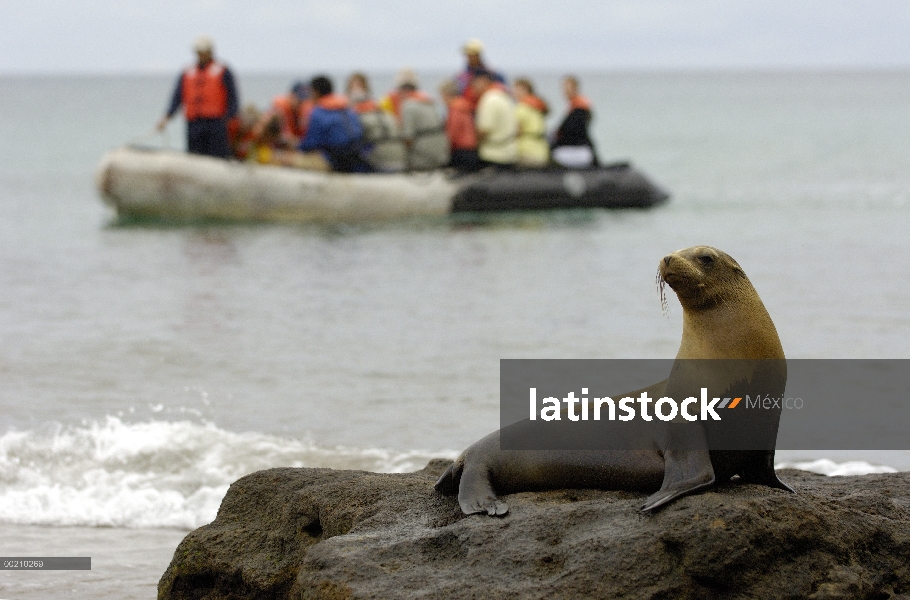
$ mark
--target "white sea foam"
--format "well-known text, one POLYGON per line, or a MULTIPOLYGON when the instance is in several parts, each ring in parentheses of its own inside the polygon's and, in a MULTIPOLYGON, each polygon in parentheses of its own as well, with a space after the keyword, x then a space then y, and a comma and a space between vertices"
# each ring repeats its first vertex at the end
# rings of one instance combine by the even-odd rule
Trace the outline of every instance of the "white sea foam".
POLYGON ((0 520, 26 524, 137 527, 195 528, 212 520, 229 485, 243 475, 265 468, 314 466, 384 472, 406 472, 422 468, 432 456, 455 456, 455 452, 392 451, 384 449, 326 448, 307 441, 291 440, 258 433, 233 433, 205 423, 154 421, 129 424, 110 416, 101 422, 89 422, 77 427, 56 427, 33 431, 10 431, 0 436, 0 520))
POLYGON ((898 470, 890 466, 876 465, 863 461, 847 461, 842 463, 838 463, 828 459, 818 459, 813 461, 795 462, 784 462, 775 464, 776 469, 792 468, 821 474, 831 476, 861 475, 880 473, 893 473, 898 470))

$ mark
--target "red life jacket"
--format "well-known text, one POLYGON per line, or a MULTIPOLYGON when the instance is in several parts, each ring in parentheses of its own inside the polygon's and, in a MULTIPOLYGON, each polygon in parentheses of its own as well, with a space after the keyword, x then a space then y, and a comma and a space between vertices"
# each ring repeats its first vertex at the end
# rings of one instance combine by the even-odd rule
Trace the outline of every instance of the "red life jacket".
POLYGON ((465 149, 476 149, 478 145, 477 135, 472 107, 470 101, 463 97, 455 97, 449 102, 446 126, 446 131, 452 150, 465 149))
POLYGON ((227 121, 228 144, 233 147, 233 146, 240 141, 241 129, 241 120, 239 116, 235 116, 227 121))
POLYGON ((200 69, 198 65, 188 68, 184 73, 182 81, 182 101, 184 106, 186 119, 191 120, 202 118, 221 118, 226 116, 228 95, 227 90, 223 82, 224 66, 212 60, 204 69, 200 69))

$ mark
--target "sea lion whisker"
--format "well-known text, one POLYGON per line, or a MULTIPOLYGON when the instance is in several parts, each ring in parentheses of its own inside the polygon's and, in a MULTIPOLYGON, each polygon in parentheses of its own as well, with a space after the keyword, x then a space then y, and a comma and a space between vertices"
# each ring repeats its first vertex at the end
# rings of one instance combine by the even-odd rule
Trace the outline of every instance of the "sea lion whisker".
POLYGON ((666 282, 662 276, 659 267, 656 276, 656 283, 661 304, 662 311, 664 316, 669 319, 669 309, 665 291, 666 282))

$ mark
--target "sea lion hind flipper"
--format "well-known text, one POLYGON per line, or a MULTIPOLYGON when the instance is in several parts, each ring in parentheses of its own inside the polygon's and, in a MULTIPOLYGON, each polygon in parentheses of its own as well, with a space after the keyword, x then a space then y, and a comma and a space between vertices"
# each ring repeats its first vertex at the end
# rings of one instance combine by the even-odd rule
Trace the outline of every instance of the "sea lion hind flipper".
POLYGON ((748 462, 741 476, 741 483, 748 483, 762 485, 776 489, 788 491, 792 493, 797 493, 791 487, 779 479, 774 468, 774 454, 769 452, 761 452, 753 459, 748 462))
POLYGON ((665 468, 664 479, 661 489, 648 497, 640 509, 643 512, 651 511, 679 497, 713 485, 715 481, 715 475, 708 450, 667 450, 664 454, 665 468))
POLYGON ((794 489, 787 484, 782 481, 775 475, 774 475, 773 479, 761 482, 762 484, 772 488, 779 489, 793 493, 797 493, 794 489))
POLYGON ((486 468, 467 466, 462 474, 459 486, 458 497, 459 504, 464 514, 486 513, 491 516, 504 516, 510 509, 506 503, 498 499, 491 483, 489 473, 486 468))

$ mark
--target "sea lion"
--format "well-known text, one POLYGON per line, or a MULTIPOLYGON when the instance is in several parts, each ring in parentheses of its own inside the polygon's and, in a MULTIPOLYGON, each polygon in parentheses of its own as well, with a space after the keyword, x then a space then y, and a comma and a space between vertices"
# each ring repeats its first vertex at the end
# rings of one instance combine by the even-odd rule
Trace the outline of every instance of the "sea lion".
MULTIPOLYGON (((794 491, 778 479, 774 471, 774 450, 779 412, 757 425, 768 446, 760 450, 724 450, 718 429, 707 423, 659 423, 643 432, 648 437, 640 450, 500 450, 500 429, 467 448, 438 480, 434 489, 445 494, 456 494, 464 514, 506 515, 509 506, 496 495, 548 489, 589 488, 651 492, 640 510, 648 512, 681 496, 738 476, 739 481, 794 491)), ((652 398, 690 394, 693 385, 702 385, 707 376, 713 388, 741 394, 747 383, 761 379, 764 391, 782 396, 787 377, 784 353, 773 322, 755 290, 738 263, 722 251, 706 246, 696 246, 669 254, 659 262, 658 281, 662 300, 665 283, 676 293, 683 309, 683 336, 669 378, 637 391, 612 397, 635 396, 646 390, 652 398), (715 359, 711 361, 691 361, 687 359, 715 359)), ((756 434, 754 420, 741 424, 739 434, 756 434)), ((528 420, 508 427, 528 427, 528 420)))

